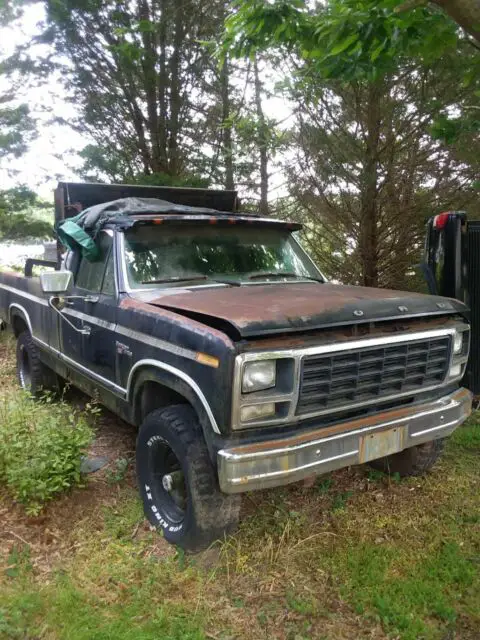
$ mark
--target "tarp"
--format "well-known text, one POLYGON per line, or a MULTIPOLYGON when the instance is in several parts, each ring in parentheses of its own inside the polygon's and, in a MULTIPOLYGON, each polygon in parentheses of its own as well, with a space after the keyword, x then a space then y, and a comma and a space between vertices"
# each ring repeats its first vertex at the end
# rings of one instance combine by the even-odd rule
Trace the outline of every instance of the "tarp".
POLYGON ((131 197, 100 204, 87 208, 76 216, 62 221, 58 224, 56 230, 59 240, 71 250, 80 250, 83 256, 89 260, 94 261, 99 258, 99 251, 95 241, 98 234, 102 227, 110 221, 128 220, 129 216, 141 214, 161 214, 168 213, 191 214, 203 214, 210 215, 219 213, 217 210, 176 204, 159 199, 147 198, 135 198, 131 197))

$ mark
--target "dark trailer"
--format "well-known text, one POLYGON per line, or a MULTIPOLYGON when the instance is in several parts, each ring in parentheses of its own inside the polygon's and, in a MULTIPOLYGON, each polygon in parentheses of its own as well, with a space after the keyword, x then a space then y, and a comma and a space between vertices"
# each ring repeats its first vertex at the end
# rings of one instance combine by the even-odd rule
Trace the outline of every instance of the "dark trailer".
POLYGON ((221 211, 234 212, 238 210, 239 204, 236 191, 206 189, 186 187, 154 186, 115 184, 60 182, 54 192, 55 202, 55 222, 74 216, 88 207, 127 197, 146 198, 155 198, 175 204, 214 209, 221 211))
POLYGON ((471 343, 470 356, 465 377, 465 385, 476 395, 480 394, 480 221, 469 220, 464 212, 444 212, 428 220, 425 248, 425 257, 430 293, 457 299, 465 303, 470 309, 471 333, 471 343))

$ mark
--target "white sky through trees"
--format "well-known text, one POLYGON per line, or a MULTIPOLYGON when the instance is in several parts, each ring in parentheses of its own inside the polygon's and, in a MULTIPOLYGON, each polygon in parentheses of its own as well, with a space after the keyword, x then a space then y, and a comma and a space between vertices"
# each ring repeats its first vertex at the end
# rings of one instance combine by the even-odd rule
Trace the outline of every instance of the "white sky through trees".
MULTIPOLYGON (((25 184, 34 189, 43 197, 51 199, 53 186, 59 178, 68 179, 78 178, 72 168, 79 163, 76 154, 88 141, 68 127, 59 125, 51 122, 53 115, 67 119, 73 114, 73 107, 62 98, 62 86, 53 76, 40 86, 29 84, 22 79, 17 80, 18 86, 11 86, 11 81, 0 77, 0 91, 1 95, 11 90, 15 97, 13 104, 24 103, 28 104, 32 116, 37 120, 38 136, 31 144, 27 153, 17 159, 8 158, 0 163, 0 188, 8 188, 18 184, 25 184)), ((22 18, 13 25, 0 29, 0 58, 3 59, 13 53, 16 46, 23 44, 40 31, 38 25, 44 16, 43 7, 35 3, 27 8, 22 18)))
MULTIPOLYGON (((11 86, 11 81, 0 75, 0 96, 10 89, 15 96, 13 106, 22 103, 28 104, 33 118, 37 121, 38 135, 30 145, 29 150, 18 159, 10 158, 0 162, 0 188, 7 188, 20 184, 25 184, 39 193, 43 198, 51 199, 54 186, 58 180, 78 180, 80 175, 74 170, 82 164, 77 152, 93 141, 65 126, 51 121, 55 117, 67 120, 75 114, 74 106, 69 103, 62 94, 64 90, 59 78, 52 75, 44 83, 34 79, 29 84, 25 78, 18 78, 18 86, 11 86)), ((42 4, 32 4, 27 7, 22 17, 11 26, 0 29, 0 61, 13 53, 16 47, 29 42, 31 38, 41 32, 41 23, 44 18, 44 10, 42 4)), ((267 116, 282 122, 281 128, 287 127, 291 122, 291 108, 279 97, 273 97, 265 100, 264 106, 267 116)), ((285 176, 276 161, 270 164, 271 179, 270 184, 271 191, 270 198, 285 194, 284 186, 285 176)), ((45 53, 45 45, 38 45, 38 52, 32 49, 28 53, 33 57, 45 53)), ((266 72, 264 80, 269 90, 273 89, 274 81, 266 72)))

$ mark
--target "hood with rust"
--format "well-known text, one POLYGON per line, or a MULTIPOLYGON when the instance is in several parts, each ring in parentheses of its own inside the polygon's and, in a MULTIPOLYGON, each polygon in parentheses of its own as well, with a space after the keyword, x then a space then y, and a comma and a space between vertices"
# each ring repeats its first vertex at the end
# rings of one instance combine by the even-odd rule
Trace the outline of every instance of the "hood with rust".
POLYGON ((288 332, 295 332, 374 321, 459 313, 464 313, 468 310, 461 302, 448 298, 391 290, 311 282, 305 283, 289 283, 235 287, 198 288, 166 293, 160 296, 158 290, 152 293, 152 297, 144 301, 151 305, 171 310, 209 325, 226 329, 233 337, 237 336, 242 338, 288 332))

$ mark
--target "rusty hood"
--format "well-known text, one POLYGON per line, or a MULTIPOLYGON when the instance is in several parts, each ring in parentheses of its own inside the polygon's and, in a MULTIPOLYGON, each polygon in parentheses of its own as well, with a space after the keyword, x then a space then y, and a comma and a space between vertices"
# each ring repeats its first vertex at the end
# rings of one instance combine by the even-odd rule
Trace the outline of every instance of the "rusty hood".
POLYGON ((158 289, 152 298, 144 301, 154 306, 170 310, 217 328, 222 328, 234 338, 242 338, 288 332, 296 332, 343 325, 400 318, 442 315, 454 312, 466 313, 467 309, 461 302, 448 298, 391 290, 333 284, 308 282, 310 283, 289 283, 235 287, 194 288, 158 297, 158 289))

